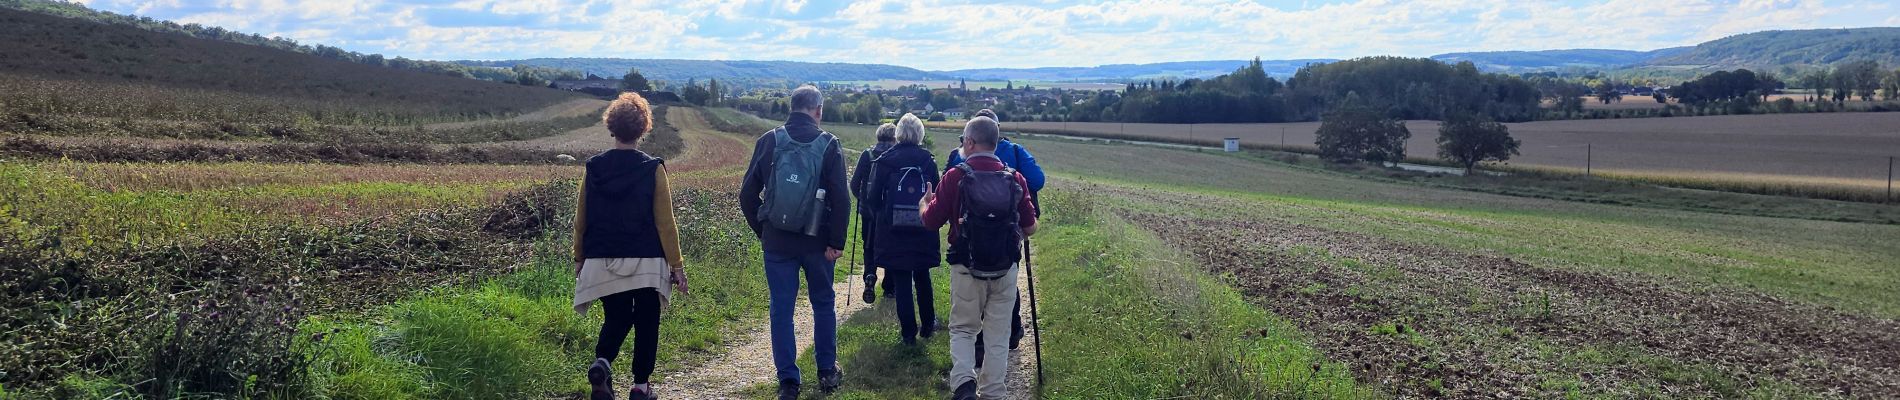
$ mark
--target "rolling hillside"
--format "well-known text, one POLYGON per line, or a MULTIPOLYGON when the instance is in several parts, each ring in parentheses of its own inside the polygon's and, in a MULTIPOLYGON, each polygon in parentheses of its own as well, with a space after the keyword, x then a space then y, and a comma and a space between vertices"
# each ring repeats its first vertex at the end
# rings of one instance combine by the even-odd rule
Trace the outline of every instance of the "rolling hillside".
POLYGON ((1659 57, 1648 61, 1649 65, 1712 66, 1723 68, 1745 67, 1750 68, 1835 64, 1848 61, 1873 60, 1886 65, 1900 64, 1900 27, 1768 31, 1737 35, 1703 43, 1676 54, 1659 57))
MULTIPOLYGON (((1088 67, 1002 68, 955 70, 941 73, 973 80, 1031 80, 1036 81, 1109 80, 1163 78, 1206 78, 1226 74, 1248 64, 1249 60, 1221 60, 1217 61, 1196 61, 1143 64, 1117 64, 1088 67)), ((1299 59, 1295 60, 1262 60, 1263 67, 1270 76, 1290 76, 1301 67, 1313 63, 1325 63, 1335 61, 1330 59, 1299 59)))
POLYGON ((1440 54, 1430 58, 1449 63, 1468 61, 1487 71, 1513 72, 1570 68, 1614 68, 1642 64, 1658 57, 1664 57, 1687 51, 1687 46, 1647 51, 1596 49, 1581 49, 1525 51, 1468 52, 1440 54))
POLYGON ((223 122, 277 121, 366 125, 413 124, 518 115, 577 98, 576 94, 537 87, 526 87, 344 61, 266 47, 157 31, 0 7, 0 101, 10 119, 52 123, 26 117, 45 116, 223 122))
POLYGON ((794 82, 839 81, 893 79, 898 80, 928 80, 953 79, 953 77, 906 67, 876 64, 822 63, 783 61, 644 59, 599 58, 539 58, 537 59, 485 61, 455 61, 463 65, 489 67, 510 67, 518 64, 576 70, 603 77, 621 77, 631 68, 638 68, 647 79, 684 82, 689 79, 716 79, 724 81, 790 81, 794 82))

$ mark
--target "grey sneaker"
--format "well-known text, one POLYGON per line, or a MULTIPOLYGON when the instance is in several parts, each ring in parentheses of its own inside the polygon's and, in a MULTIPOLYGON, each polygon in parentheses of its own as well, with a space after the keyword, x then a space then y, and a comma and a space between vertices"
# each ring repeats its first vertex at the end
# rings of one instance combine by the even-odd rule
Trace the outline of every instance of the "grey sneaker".
POLYGON ((587 371, 587 377, 591 387, 590 400, 614 400, 613 388, 611 380, 611 367, 609 362, 603 358, 597 358, 587 371))

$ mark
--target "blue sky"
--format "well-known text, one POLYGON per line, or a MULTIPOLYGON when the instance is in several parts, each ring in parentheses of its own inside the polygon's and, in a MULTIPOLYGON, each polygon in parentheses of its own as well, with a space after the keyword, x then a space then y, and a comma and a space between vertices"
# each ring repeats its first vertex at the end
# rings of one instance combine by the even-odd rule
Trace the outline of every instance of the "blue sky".
POLYGON ((591 57, 778 60, 894 64, 929 70, 1000 67, 1088 66, 1108 64, 1227 59, 1345 58, 1375 55, 1428 56, 1447 52, 1595 48, 1644 50, 1689 45, 1734 34, 1777 29, 1900 26, 1900 6, 1884 0, 1527 0, 1523 1, 1383 0, 1204 0, 1107 2, 1060 0, 981 1, 887 0, 852 2, 804 1, 628 0, 78 0, 94 8, 331 45, 355 51, 424 59, 511 59, 541 57, 591 57))

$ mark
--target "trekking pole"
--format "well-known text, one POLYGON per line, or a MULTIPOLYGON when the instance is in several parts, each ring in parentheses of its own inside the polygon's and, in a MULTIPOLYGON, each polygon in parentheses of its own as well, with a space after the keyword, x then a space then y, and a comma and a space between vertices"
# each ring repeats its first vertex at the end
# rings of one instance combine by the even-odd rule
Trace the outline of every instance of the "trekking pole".
POLYGON ((1037 386, 1039 392, 1042 388, 1044 380, 1043 363, 1042 361, 1039 318, 1035 288, 1035 279, 1033 273, 1029 241, 1026 237, 1023 244, 1024 248, 1024 270, 1027 274, 1030 300, 1032 333, 1035 346, 1035 354, 1037 365, 1037 386))
MULTIPOLYGON (((855 254, 846 254, 851 257, 847 259, 848 266, 847 269, 850 275, 847 279, 847 309, 853 305, 855 296, 851 296, 855 291, 854 280, 860 278, 856 272, 857 267, 855 254)), ((858 223, 857 218, 852 218, 847 225, 847 235, 852 235, 858 223)), ((858 241, 862 241, 862 237, 857 241, 851 241, 848 239, 849 244, 847 247, 849 252, 853 253, 857 252, 858 241)))

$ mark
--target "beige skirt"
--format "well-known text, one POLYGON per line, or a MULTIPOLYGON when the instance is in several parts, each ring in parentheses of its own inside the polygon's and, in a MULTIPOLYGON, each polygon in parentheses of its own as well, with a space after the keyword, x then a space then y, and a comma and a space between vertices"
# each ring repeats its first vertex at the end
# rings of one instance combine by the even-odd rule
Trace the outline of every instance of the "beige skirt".
POLYGON ((590 258, 584 260, 580 273, 578 273, 573 306, 577 313, 585 314, 591 305, 601 298, 618 293, 646 288, 654 288, 659 292, 663 310, 670 301, 670 269, 664 258, 590 258))

